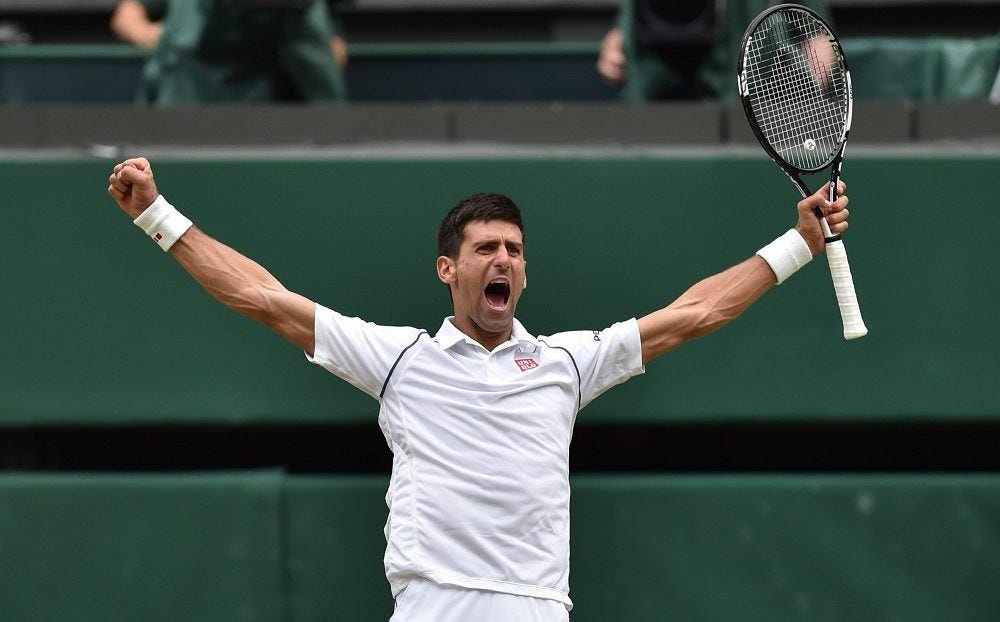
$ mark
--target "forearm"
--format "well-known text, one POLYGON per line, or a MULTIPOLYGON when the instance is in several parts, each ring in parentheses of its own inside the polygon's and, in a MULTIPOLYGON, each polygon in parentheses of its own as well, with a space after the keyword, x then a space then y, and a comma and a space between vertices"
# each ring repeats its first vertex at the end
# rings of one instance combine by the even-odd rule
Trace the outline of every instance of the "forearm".
POLYGON ((266 301, 263 292, 284 290, 283 286, 263 267, 224 244, 214 239, 195 227, 191 227, 171 248, 169 252, 208 293, 234 311, 255 319, 260 319, 266 311, 266 301))
POLYGON ((688 341, 708 334, 722 327, 740 315, 776 283, 775 274, 765 260, 757 255, 722 272, 700 281, 669 305, 640 319, 639 326, 642 343, 642 354, 644 363, 688 341))

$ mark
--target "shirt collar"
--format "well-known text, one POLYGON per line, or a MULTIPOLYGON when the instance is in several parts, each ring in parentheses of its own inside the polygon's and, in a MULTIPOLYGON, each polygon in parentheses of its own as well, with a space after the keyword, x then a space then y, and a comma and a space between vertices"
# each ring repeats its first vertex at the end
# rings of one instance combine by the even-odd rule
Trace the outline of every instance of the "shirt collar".
MULTIPOLYGON (((434 338, 442 349, 449 349, 459 342, 463 342, 483 348, 483 346, 460 330, 453 323, 454 316, 446 317, 434 338)), ((529 343, 536 347, 538 343, 536 338, 528 332, 518 320, 513 318, 512 338, 497 348, 502 347, 507 344, 516 344, 529 343)))

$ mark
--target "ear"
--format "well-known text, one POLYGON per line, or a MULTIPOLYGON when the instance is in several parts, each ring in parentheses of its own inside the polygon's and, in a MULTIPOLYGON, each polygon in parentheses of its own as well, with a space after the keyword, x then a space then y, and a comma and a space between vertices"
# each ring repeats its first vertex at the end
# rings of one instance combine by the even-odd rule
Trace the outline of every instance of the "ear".
POLYGON ((525 274, 522 289, 522 290, 527 288, 527 277, 525 274))
POLYGON ((439 256, 436 263, 436 268, 439 279, 445 284, 452 285, 455 281, 456 277, 455 262, 450 257, 444 256, 439 256))

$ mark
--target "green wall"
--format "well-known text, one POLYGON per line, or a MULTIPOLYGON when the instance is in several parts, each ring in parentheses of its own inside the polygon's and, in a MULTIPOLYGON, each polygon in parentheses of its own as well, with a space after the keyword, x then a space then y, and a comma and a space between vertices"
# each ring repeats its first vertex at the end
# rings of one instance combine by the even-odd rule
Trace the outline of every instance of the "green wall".
MULTIPOLYGON (((574 622, 686 620, 692 622, 888 620, 994 622, 1000 607, 1000 479, 996 476, 622 476, 578 476, 573 479, 572 588, 574 622)), ((302 477, 263 472, 172 475, 0 475, 0 608, 4 620, 42 622, 125 620, 207 622, 385 622, 393 608, 382 570, 385 477, 302 477)))
POLYGON ((283 620, 284 579, 283 534, 278 518, 282 513, 281 481, 276 473, 251 477, 214 475, 170 476, 1 475, 0 482, 0 610, 4 619, 13 622, 72 620, 147 620, 152 621, 203 620, 283 620))
MULTIPOLYGON (((597 328, 662 307, 698 279, 740 261, 794 223, 795 190, 775 167, 757 154, 741 156, 502 157, 156 161, 157 179, 164 194, 207 231, 262 262, 289 287, 351 316, 436 329, 449 307, 447 292, 433 274, 436 228, 442 214, 463 196, 476 191, 500 191, 512 195, 525 212, 530 282, 518 315, 534 333, 597 328)), ((846 240, 870 335, 858 341, 844 342, 827 267, 821 258, 768 295, 734 325, 655 361, 644 374, 584 409, 580 422, 919 421, 993 420, 1000 411, 999 332, 992 328, 1000 291, 991 248, 1000 222, 993 189, 1000 161, 996 156, 857 155, 846 162, 853 218, 846 240)), ((120 212, 105 192, 111 160, 0 161, 5 224, 0 230, 1 310, 0 425, 200 423, 373 423, 378 404, 306 361, 295 348, 214 302, 120 212)))

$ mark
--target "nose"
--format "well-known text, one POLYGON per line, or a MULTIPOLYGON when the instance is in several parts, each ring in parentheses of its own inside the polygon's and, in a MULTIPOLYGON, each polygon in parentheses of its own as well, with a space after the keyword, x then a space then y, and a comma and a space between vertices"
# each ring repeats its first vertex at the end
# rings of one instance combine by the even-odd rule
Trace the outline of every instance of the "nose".
POLYGON ((505 247, 501 245, 498 250, 494 258, 493 263, 494 267, 505 269, 510 268, 510 257, 508 252, 505 247))

